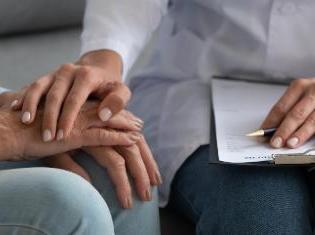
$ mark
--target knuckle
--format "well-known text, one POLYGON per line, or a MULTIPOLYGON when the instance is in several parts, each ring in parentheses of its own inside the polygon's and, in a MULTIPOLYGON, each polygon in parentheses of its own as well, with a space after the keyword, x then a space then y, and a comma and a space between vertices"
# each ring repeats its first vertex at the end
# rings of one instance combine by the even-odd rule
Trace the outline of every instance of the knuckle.
POLYGON ((126 155, 131 156, 135 157, 133 156, 138 155, 139 152, 137 146, 135 145, 131 145, 133 146, 124 147, 125 150, 127 154, 126 155))
POLYGON ((88 87, 93 84, 93 80, 94 81, 92 76, 87 75, 85 76, 78 76, 76 79, 79 84, 83 85, 88 87))
POLYGON ((290 116, 289 114, 290 118, 291 118, 298 121, 305 119, 305 109, 301 108, 297 108, 291 111, 293 112, 290 112, 290 116))
POLYGON ((77 75, 80 77, 87 77, 89 76, 91 72, 91 68, 89 66, 83 65, 84 66, 80 66, 77 71, 77 75))
POLYGON ((125 135, 121 132, 112 132, 112 139, 123 140, 125 139, 125 135))
POLYGON ((69 104, 69 107, 72 107, 78 105, 79 102, 77 97, 79 97, 78 94, 72 94, 67 98, 66 102, 68 106, 69 104))
POLYGON ((276 115, 283 116, 286 112, 286 105, 282 102, 278 102, 272 109, 272 113, 274 113, 276 115))
POLYGON ((67 71, 65 72, 72 71, 75 67, 75 65, 71 63, 68 63, 61 65, 59 69, 59 71, 67 71))
POLYGON ((315 89, 313 89, 309 92, 308 93, 305 97, 310 103, 314 103, 315 101, 315 89))
POLYGON ((114 162, 113 161, 114 167, 116 170, 121 171, 125 170, 126 161, 122 158, 121 157, 117 158, 116 158, 114 162))
POLYGON ((109 131, 101 130, 103 129, 98 129, 97 132, 97 137, 101 142, 105 140, 109 140, 111 135, 109 131))
POLYGON ((47 101, 51 103, 55 103, 59 98, 59 96, 57 92, 58 91, 52 91, 48 93, 47 96, 47 101))
POLYGON ((41 88, 41 82, 42 81, 39 80, 35 81, 30 85, 29 90, 36 90, 41 88))
POLYGON ((315 115, 311 115, 308 119, 307 121, 310 126, 315 126, 315 115))
POLYGON ((304 86, 307 82, 307 79, 295 79, 297 80, 293 80, 290 85, 295 88, 299 88, 304 87, 304 86))
POLYGON ((110 96, 109 94, 109 101, 116 110, 121 110, 125 107, 125 103, 124 101, 119 95, 115 94, 111 94, 110 96))

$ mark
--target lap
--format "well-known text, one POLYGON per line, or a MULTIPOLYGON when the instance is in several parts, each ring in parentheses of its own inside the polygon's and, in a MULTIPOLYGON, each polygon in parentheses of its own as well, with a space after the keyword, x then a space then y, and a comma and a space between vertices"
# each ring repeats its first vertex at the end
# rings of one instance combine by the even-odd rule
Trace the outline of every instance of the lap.
POLYGON ((35 168, 25 168, 6 170, 0 170, 0 233, 3 234, 100 234, 113 234, 113 225, 109 210, 106 204, 98 192, 88 183, 75 174, 61 170, 41 167, 35 168))
POLYGON ((277 231, 283 234, 307 234, 311 233, 313 224, 313 210, 310 190, 305 171, 300 168, 270 168, 248 167, 213 165, 208 165, 209 146, 203 146, 196 151, 186 162, 181 168, 177 174, 173 183, 170 203, 176 209, 191 219, 197 226, 198 234, 233 234, 243 231, 251 232, 251 234, 260 234, 262 233, 271 234, 277 231))
MULTIPOLYGON (((144 202, 140 201, 134 192, 134 200, 132 209, 124 210, 120 205, 116 197, 115 189, 108 176, 105 170, 94 161, 91 157, 81 151, 75 158, 78 163, 86 169, 91 177, 93 185, 105 200, 109 208, 115 227, 115 231, 117 235, 133 234, 132 233, 140 235, 150 234, 154 235, 159 233, 159 217, 158 202, 157 189, 153 188, 152 195, 154 199, 150 202, 144 202)), ((26 168, 44 166, 44 164, 40 161, 35 161, 31 162, 0 162, 0 172, 5 169, 26 168)))

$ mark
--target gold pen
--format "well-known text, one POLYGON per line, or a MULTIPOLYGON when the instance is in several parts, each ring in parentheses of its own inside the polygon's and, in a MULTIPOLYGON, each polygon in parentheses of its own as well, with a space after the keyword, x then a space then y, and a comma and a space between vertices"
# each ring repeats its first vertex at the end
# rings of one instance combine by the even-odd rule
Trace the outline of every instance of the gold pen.
POLYGON ((256 137, 271 136, 276 132, 277 128, 268 128, 266 129, 260 129, 255 131, 251 133, 246 134, 246 136, 251 137, 256 137))

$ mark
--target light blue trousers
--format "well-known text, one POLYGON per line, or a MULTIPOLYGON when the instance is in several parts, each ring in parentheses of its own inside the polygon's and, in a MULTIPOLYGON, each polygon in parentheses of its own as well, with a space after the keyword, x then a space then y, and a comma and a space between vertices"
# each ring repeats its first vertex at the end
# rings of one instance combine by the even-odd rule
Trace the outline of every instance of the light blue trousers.
POLYGON ((142 202, 135 196, 133 209, 123 210, 117 201, 114 188, 105 170, 96 163, 87 155, 81 153, 76 159, 88 172, 92 179, 93 186, 82 178, 74 174, 62 170, 43 167, 43 164, 39 162, 0 162, 0 234, 33 235, 62 235, 66 234, 89 235, 106 235, 110 234, 125 235, 129 234, 142 235, 160 235, 159 226, 158 203, 157 192, 156 188, 152 189, 153 200, 150 202, 142 202))

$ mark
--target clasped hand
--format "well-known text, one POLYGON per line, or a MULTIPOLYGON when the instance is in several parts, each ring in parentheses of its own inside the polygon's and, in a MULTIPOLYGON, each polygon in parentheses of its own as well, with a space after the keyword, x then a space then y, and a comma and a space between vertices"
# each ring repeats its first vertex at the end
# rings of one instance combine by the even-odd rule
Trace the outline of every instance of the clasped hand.
POLYGON ((129 181, 128 173, 134 179, 136 190, 140 198, 147 201, 151 200, 151 185, 157 185, 162 182, 158 167, 144 138, 139 132, 142 126, 142 121, 131 113, 125 110, 122 110, 106 122, 99 119, 98 114, 98 110, 99 104, 95 102, 88 102, 84 104, 79 112, 68 137, 61 140, 57 140, 45 142, 42 140, 40 132, 44 114, 44 110, 41 106, 37 107, 36 117, 32 121, 26 125, 21 123, 20 118, 20 112, 13 112, 9 110, 9 104, 18 97, 21 97, 21 93, 17 93, 7 92, 1 96, 0 103, 1 111, 0 115, 5 121, 0 123, 4 127, 10 127, 9 129, 3 130, 8 136, 13 135, 10 139, 11 147, 14 151, 9 158, 2 160, 24 160, 37 159, 45 156, 54 155, 50 157, 46 157, 45 160, 51 167, 59 168, 71 171, 80 175, 86 179, 91 180, 88 174, 71 156, 71 150, 82 148, 82 150, 88 153, 102 166, 106 169, 110 178, 115 186, 117 196, 123 208, 131 208, 133 203, 131 185, 129 181))

